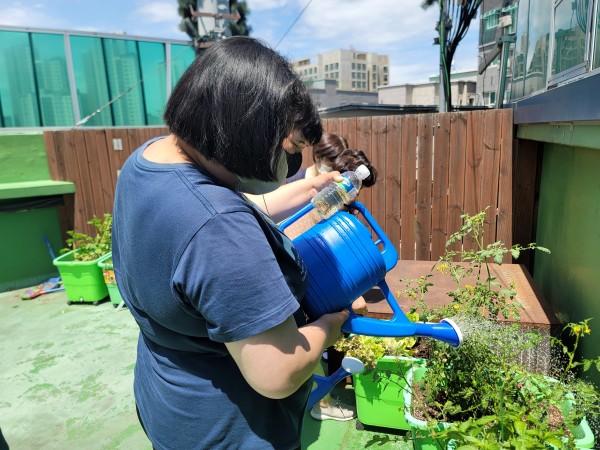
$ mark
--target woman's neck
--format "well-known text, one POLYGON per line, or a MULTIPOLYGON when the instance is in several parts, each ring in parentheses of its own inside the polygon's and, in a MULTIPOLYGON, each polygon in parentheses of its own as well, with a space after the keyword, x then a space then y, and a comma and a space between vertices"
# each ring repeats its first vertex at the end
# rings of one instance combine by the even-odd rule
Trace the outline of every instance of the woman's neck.
POLYGON ((305 178, 311 178, 315 177, 319 175, 319 172, 316 164, 311 165, 313 166, 308 167, 305 174, 305 178))
POLYGON ((174 136, 172 136, 178 151, 185 160, 198 166, 201 170, 205 172, 225 186, 233 190, 237 190, 239 183, 239 179, 237 175, 229 171, 219 164, 208 159, 198 151, 180 139, 174 136))

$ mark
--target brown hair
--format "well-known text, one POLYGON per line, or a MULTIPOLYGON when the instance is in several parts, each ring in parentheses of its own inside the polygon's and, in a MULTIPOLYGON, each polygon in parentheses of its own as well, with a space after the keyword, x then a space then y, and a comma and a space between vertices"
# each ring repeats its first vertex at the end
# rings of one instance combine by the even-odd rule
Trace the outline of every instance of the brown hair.
POLYGON ((349 147, 346 139, 334 133, 327 132, 322 135, 321 139, 317 144, 313 146, 313 159, 316 164, 317 159, 325 159, 327 164, 331 166, 339 155, 349 147))
POLYGON ((369 177, 368 177, 361 182, 364 187, 369 187, 375 184, 377 177, 377 171, 371 164, 365 153, 361 150, 346 149, 339 154, 332 165, 332 170, 336 170, 342 173, 355 170, 361 165, 365 165, 369 169, 370 173, 369 177))

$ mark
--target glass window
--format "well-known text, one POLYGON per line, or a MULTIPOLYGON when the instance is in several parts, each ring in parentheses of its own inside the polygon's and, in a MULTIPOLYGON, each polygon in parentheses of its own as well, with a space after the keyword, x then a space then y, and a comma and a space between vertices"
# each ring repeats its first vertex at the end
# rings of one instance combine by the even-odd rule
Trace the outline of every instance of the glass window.
POLYGON ((171 44, 171 67, 172 87, 174 87, 185 71, 191 64, 195 58, 195 52, 192 46, 188 45, 171 44))
POLYGON ((512 88, 511 91, 512 99, 520 98, 523 97, 524 87, 525 61, 527 50, 527 30, 529 10, 529 0, 520 0, 518 7, 517 24, 517 30, 513 61, 511 84, 512 88))
POLYGON ((115 100, 111 105, 113 112, 114 126, 136 126, 145 125, 145 115, 141 79, 141 74, 136 42, 132 40, 114 39, 104 39, 104 48, 109 85, 110 98, 115 100))
POLYGON ((138 46, 142 76, 143 80, 142 87, 143 92, 147 125, 159 125, 163 124, 162 115, 167 100, 166 87, 166 66, 165 47, 163 43, 139 42, 138 46))
POLYGON ((339 63, 335 63, 335 69, 339 69, 339 63))
POLYGON ((0 31, 0 101, 2 116, 2 126, 7 127, 33 127, 41 125, 41 121, 36 90, 34 67, 32 60, 32 52, 28 33, 24 32, 0 31))
MULTIPOLYGON (((70 36, 70 40, 80 113, 82 119, 86 117, 109 102, 110 98, 108 87, 105 63, 101 39, 96 37, 76 36, 70 36)), ((111 108, 105 108, 100 112, 94 115, 84 124, 90 126, 112 126, 113 124, 111 108)))
POLYGON ((500 10, 495 10, 489 11, 482 15, 481 21, 480 34, 480 40, 479 44, 484 45, 495 41, 498 29, 499 20, 500 14, 500 10))
POLYGON ((502 8, 501 12, 507 15, 510 15, 511 19, 511 25, 507 28, 506 33, 509 34, 514 34, 516 30, 516 17, 518 5, 516 2, 515 4, 502 8))
POLYGON ((64 41, 64 35, 31 33, 31 38, 33 49, 35 72, 37 82, 38 94, 43 126, 72 126, 75 122, 67 68, 64 41))
MULTIPOLYGON (((523 90, 523 94, 527 95, 545 88, 547 83, 547 75, 549 60, 549 38, 551 23, 552 0, 536 0, 530 2, 528 20, 528 41, 527 45, 526 70, 523 90)), ((519 27, 521 23, 519 20, 519 27)))
POLYGON ((595 44, 594 48, 593 67, 594 69, 600 67, 600 1, 596 5, 596 23, 595 44))
POLYGON ((351 65, 352 70, 355 70, 356 69, 356 65, 357 64, 353 63, 351 65))
POLYGON ((587 1, 578 1, 564 0, 555 6, 554 15, 554 47, 552 69, 551 75, 558 74, 579 64, 584 62, 585 57, 586 35, 589 8, 587 1))

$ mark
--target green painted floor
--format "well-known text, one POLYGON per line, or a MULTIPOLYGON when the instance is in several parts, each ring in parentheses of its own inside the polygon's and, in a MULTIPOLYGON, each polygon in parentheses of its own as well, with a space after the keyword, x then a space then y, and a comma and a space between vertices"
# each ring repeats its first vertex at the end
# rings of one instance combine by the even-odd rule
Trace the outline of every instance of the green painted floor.
MULTIPOLYGON (((132 389, 137 327, 127 309, 114 309, 109 301, 96 306, 86 304, 68 306, 63 292, 46 294, 33 300, 23 301, 18 297, 23 290, 0 292, 0 428, 12 450, 39 449, 109 449, 146 450, 152 448, 136 419, 132 389)), ((306 414, 303 435, 303 449, 311 450, 398 449, 411 449, 411 443, 405 441, 403 433, 391 434, 378 430, 358 431, 354 422, 316 421, 306 414)), ((347 401, 353 402, 353 391, 349 388, 337 388, 334 394, 347 401)))

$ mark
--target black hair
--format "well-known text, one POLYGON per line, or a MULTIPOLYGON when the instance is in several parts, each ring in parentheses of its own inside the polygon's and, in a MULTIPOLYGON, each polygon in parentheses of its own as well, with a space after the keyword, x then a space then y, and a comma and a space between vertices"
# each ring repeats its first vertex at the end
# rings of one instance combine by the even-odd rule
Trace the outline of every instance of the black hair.
POLYGON ((366 187, 370 187, 374 185, 377 179, 377 171, 371 164, 365 153, 361 150, 346 149, 338 155, 333 164, 332 170, 336 170, 342 173, 355 170, 361 165, 365 165, 369 169, 370 175, 362 181, 362 186, 366 187))
POLYGON ((164 120, 171 133, 207 158, 221 165, 231 172, 240 176, 267 181, 275 180, 279 158, 283 156, 282 144, 284 139, 290 134, 298 118, 309 117, 314 109, 308 90, 283 57, 260 41, 247 37, 237 36, 218 41, 196 58, 177 83, 166 105, 164 120))
POLYGON ((311 107, 306 107, 302 115, 297 117, 295 123, 295 127, 301 131, 304 138, 309 145, 313 146, 321 140, 323 133, 323 129, 321 120, 315 105, 311 107))

